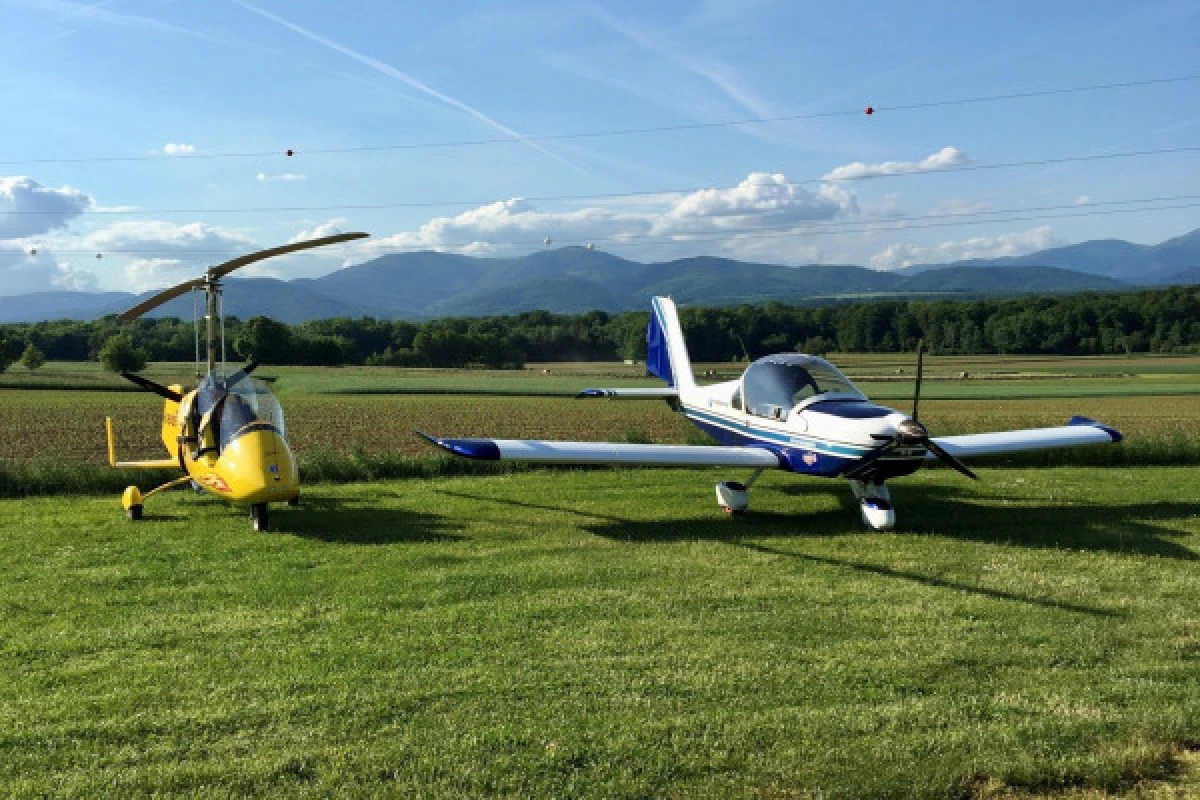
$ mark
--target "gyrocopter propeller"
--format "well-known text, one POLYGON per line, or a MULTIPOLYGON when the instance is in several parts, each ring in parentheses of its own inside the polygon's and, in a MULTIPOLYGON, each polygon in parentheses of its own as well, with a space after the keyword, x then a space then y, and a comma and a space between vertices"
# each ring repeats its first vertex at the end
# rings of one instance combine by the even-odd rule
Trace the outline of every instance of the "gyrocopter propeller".
POLYGON ((190 291, 205 291, 207 371, 200 372, 199 318, 195 322, 198 386, 189 392, 177 384, 166 386, 130 372, 121 373, 125 379, 164 398, 161 436, 169 457, 161 460, 119 462, 116 458, 112 418, 106 419, 110 466, 133 468, 179 468, 187 474, 143 494, 136 486, 127 487, 121 501, 131 520, 141 519, 144 500, 159 491, 188 483, 234 502, 248 503, 254 530, 267 530, 268 502, 298 503, 300 484, 295 458, 288 445, 282 409, 267 385, 251 376, 258 363, 250 363, 231 373, 225 368, 224 318, 221 299, 223 278, 236 269, 272 257, 367 237, 367 233, 346 233, 283 245, 236 258, 207 269, 204 275, 163 290, 116 317, 121 321, 130 321, 190 291), (221 364, 218 368, 218 335, 221 364))

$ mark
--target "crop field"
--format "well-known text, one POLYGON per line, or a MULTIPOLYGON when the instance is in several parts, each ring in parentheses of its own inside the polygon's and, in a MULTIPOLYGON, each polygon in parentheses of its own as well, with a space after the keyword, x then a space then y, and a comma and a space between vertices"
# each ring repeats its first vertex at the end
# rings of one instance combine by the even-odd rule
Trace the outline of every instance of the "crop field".
MULTIPOLYGON (((252 534, 245 510, 187 490, 155 496, 141 524, 125 520, 112 485, 80 481, 64 494, 45 481, 28 497, 3 479, 53 463, 57 475, 106 475, 102 418, 115 417, 121 457, 157 456, 160 401, 86 365, 53 364, 29 377, 17 366, 1 378, 0 534, 0 796, 142 796, 146 795, 987 798, 1200 798, 1200 431, 1200 358, 930 358, 921 416, 935 434, 1058 424, 1079 413, 1116 425, 1129 437, 1123 446, 1073 450, 1052 468, 986 463, 976 483, 940 468, 891 482, 899 529, 888 533, 865 532, 846 485, 766 473, 753 488, 751 514, 726 519, 714 504, 713 482, 745 476, 738 470, 539 470, 455 476, 412 433, 676 442, 699 440, 662 401, 571 400, 583 385, 639 385, 640 365, 555 363, 516 372, 262 368, 280 396, 303 469, 375 457, 431 466, 422 479, 306 484, 300 508, 272 510, 272 534, 252 534)), ((905 409, 912 394, 911 360, 901 356, 834 357, 871 397, 905 409)), ((153 365, 156 380, 186 375, 190 365, 153 365)), ((737 374, 738 365, 698 365, 719 379, 737 374)))

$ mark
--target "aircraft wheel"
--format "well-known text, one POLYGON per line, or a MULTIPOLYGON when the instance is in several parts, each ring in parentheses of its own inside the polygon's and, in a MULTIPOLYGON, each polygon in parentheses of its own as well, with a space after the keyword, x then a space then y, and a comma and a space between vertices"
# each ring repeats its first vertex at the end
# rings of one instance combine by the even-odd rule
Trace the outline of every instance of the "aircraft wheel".
POLYGON ((257 532, 266 532, 268 529, 268 507, 266 503, 258 503, 250 505, 250 513, 253 529, 257 532))
POLYGON ((143 506, 139 504, 131 505, 127 510, 127 516, 132 521, 138 521, 142 519, 143 506))

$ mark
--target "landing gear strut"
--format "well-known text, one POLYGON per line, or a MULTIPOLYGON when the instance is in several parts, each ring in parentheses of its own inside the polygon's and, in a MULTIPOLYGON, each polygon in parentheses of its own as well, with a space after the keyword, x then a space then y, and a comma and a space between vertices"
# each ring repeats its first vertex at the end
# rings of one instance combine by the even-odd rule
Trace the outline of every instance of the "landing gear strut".
POLYGON ((716 484, 716 495, 718 504, 725 513, 731 515, 740 515, 746 511, 749 504, 748 491, 762 472, 762 469, 756 469, 745 483, 731 481, 724 481, 716 484))
POLYGON ((268 529, 268 505, 265 503, 255 503, 250 506, 250 516, 254 531, 259 532, 266 532, 268 529))
POLYGON ((855 497, 859 500, 862 519, 865 525, 874 530, 891 530, 895 525, 895 512, 890 500, 890 493, 886 485, 879 483, 851 480, 850 484, 855 497))

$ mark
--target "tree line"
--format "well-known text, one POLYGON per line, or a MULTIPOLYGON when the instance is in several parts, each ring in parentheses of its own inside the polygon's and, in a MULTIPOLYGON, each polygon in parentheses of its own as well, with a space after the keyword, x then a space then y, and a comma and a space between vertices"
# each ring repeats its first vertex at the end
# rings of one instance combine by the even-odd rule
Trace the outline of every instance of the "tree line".
MULTIPOLYGON (((760 306, 681 309, 681 319, 694 361, 751 360, 769 353, 796 350, 810 353, 911 351, 922 338, 931 352, 947 354, 1041 354, 1072 355, 1200 352, 1200 285, 1120 294, 1082 294, 995 300, 879 302, 810 307, 770 302, 760 306)), ((644 359, 648 312, 563 314, 535 311, 508 316, 442 319, 424 322, 339 318, 287 325, 265 317, 225 320, 230 357, 273 364, 521 368, 526 362, 644 359)), ((144 318, 126 324, 109 317, 90 322, 62 321, 0 325, 0 370, 32 350, 49 360, 98 360, 103 352, 128 354, 154 361, 188 361, 196 355, 193 323, 172 318, 144 318)))

